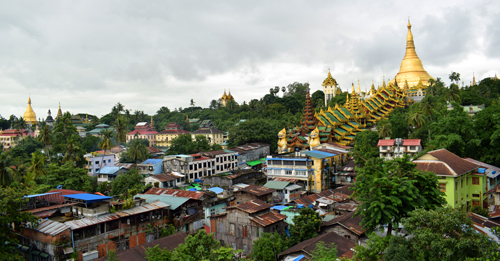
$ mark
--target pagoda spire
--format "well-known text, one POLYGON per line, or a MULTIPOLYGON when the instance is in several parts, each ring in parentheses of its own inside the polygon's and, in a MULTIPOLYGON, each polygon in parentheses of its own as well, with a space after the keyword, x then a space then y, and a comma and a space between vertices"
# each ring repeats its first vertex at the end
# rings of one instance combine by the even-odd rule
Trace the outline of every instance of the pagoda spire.
POLYGON ((354 83, 352 83, 352 95, 355 95, 356 92, 355 91, 354 83))
POLYGON ((359 83, 359 78, 357 81, 358 85, 357 84, 358 89, 357 87, 358 90, 358 93, 361 94, 360 84, 359 83))
POLYGON ((154 128, 153 117, 152 115, 151 118, 151 123, 150 127, 153 128, 154 128))
POLYGON ((472 83, 475 87, 476 83, 475 74, 473 71, 473 81, 472 83))
POLYGON ((314 111, 310 97, 309 86, 307 89, 306 103, 301 123, 302 129, 304 132, 308 133, 314 129, 317 124, 317 120, 315 116, 314 115, 314 111))

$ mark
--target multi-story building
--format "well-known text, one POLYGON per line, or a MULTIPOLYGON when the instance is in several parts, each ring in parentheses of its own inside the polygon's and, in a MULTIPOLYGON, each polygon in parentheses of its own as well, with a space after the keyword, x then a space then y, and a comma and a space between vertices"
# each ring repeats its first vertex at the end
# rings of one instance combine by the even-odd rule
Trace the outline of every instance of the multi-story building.
POLYGON ((242 249, 244 256, 251 252, 254 242, 264 233, 284 233, 288 224, 283 221, 288 217, 271 210, 272 205, 261 200, 256 199, 251 201, 230 206, 226 208, 226 212, 211 216, 211 231, 214 235, 215 239, 220 241, 222 245, 229 245, 236 249, 242 249))
POLYGON ((161 188, 174 188, 179 187, 185 184, 185 176, 181 174, 169 173, 162 173, 164 174, 159 174, 150 176, 145 178, 145 184, 151 184, 154 186, 152 187, 161 188))
POLYGON ((237 153, 236 155, 238 160, 238 167, 243 168, 249 166, 245 163, 252 161, 258 160, 261 158, 266 158, 270 153, 270 148, 269 144, 257 142, 255 143, 250 143, 228 149, 237 153))
POLYGON ((140 164, 137 164, 137 170, 138 168, 140 174, 147 175, 155 175, 163 173, 163 160, 161 159, 149 159, 140 164))
POLYGON ((406 155, 413 156, 422 151, 421 140, 419 139, 403 139, 399 138, 397 139, 379 140, 377 147, 379 148, 380 158, 384 158, 385 160, 389 160, 395 158, 400 158, 406 155))
POLYGON ((439 179, 439 187, 445 194, 447 204, 452 207, 456 207, 462 204, 468 208, 472 206, 482 206, 485 199, 485 194, 488 190, 487 177, 485 173, 477 173, 480 166, 461 158, 445 149, 440 149, 424 154, 412 162, 417 164, 417 169, 423 171, 430 171, 436 173, 439 179))
POLYGON ((188 182, 193 181, 197 179, 215 174, 216 159, 204 156, 200 154, 192 154, 190 155, 176 155, 168 156, 164 157, 163 164, 165 172, 178 172, 185 175, 187 180, 185 181, 188 182))
POLYGON ((165 125, 164 130, 156 134, 156 145, 160 147, 168 147, 171 145, 171 141, 181 135, 185 134, 189 134, 189 132, 183 129, 181 125, 180 125, 175 122, 171 122, 166 127, 165 125))
POLYGON ((203 152, 201 154, 210 158, 215 159, 215 166, 213 174, 217 174, 233 170, 238 168, 238 153, 228 150, 221 150, 217 151, 203 152))
POLYGON ((85 158, 88 164, 84 167, 89 170, 88 171, 88 175, 92 176, 96 176, 100 169, 104 167, 114 167, 115 162, 115 158, 114 154, 109 153, 105 153, 102 151, 98 151, 90 153, 84 155, 85 158))
POLYGON ((154 129, 152 124, 151 126, 146 122, 141 122, 137 123, 134 130, 133 131, 126 134, 127 139, 127 143, 133 139, 146 139, 150 142, 149 143, 150 146, 154 146, 156 143, 156 137, 157 133, 154 129))
POLYGON ((224 141, 224 136, 223 138, 224 133, 216 128, 210 120, 205 120, 200 124, 200 128, 194 132, 191 133, 192 138, 193 140, 199 135, 205 136, 210 143, 211 144, 222 144, 224 141))
POLYGON ((280 155, 275 157, 271 156, 267 156, 266 161, 267 159, 267 176, 268 180, 272 180, 276 178, 283 178, 293 180, 297 180, 296 183, 302 186, 307 190, 310 190, 309 184, 311 180, 313 168, 313 161, 308 157, 297 152, 297 153, 286 155, 280 155))
POLYGON ((112 181, 121 174, 122 174, 128 171, 128 170, 124 168, 118 167, 112 166, 114 167, 107 166, 106 167, 102 167, 99 171, 97 175, 98 177, 97 182, 99 183, 106 182, 110 182, 112 181))
POLYGON ((480 169, 478 169, 478 172, 483 172, 487 175, 488 183, 488 189, 491 189, 497 185, 500 184, 500 168, 480 161, 470 158, 464 158, 464 160, 466 160, 472 163, 476 164, 480 166, 480 169))
POLYGON ((13 129, 7 129, 5 130, 0 130, 0 143, 3 147, 4 149, 8 149, 14 147, 17 143, 19 141, 24 138, 28 136, 30 136, 34 137, 34 133, 29 131, 28 129, 23 129, 19 130, 13 129))

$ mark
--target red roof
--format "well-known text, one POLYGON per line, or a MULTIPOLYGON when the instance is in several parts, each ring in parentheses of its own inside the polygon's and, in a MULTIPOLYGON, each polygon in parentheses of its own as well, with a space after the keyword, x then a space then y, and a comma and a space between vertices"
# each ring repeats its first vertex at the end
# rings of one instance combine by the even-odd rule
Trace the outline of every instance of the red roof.
POLYGON ((278 222, 286 219, 288 217, 286 216, 272 211, 267 213, 251 217, 249 217, 249 219, 264 227, 265 227, 278 222))
POLYGON ((388 140, 379 140, 378 144, 376 145, 379 146, 393 146, 395 141, 395 139, 392 139, 388 140))
POLYGON ((139 135, 150 135, 157 134, 157 132, 152 130, 141 129, 137 129, 130 132, 126 134, 129 135, 135 135, 137 133, 139 135))
POLYGON ((404 139, 403 142, 403 146, 420 146, 421 144, 421 139, 404 139))

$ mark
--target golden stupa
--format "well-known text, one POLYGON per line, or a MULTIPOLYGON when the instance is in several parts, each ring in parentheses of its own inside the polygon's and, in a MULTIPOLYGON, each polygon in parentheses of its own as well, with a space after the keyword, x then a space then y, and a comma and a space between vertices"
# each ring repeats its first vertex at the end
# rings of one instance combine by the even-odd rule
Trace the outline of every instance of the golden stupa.
POLYGON ((31 100, 29 96, 28 102, 28 106, 23 116, 24 120, 25 120, 26 124, 30 124, 33 125, 37 123, 36 115, 31 106, 31 100))
MULTIPOLYGON (((406 52, 404 57, 401 63, 401 66, 399 71, 395 78, 397 80, 399 88, 403 88, 403 85, 407 80, 409 88, 415 86, 421 81, 423 85, 427 86, 429 79, 435 79, 429 75, 423 67, 422 61, 421 61, 416 53, 415 48, 413 37, 411 30, 411 25, 408 19, 408 32, 407 37, 406 52)), ((394 83, 394 79, 392 79, 390 83, 394 83)))

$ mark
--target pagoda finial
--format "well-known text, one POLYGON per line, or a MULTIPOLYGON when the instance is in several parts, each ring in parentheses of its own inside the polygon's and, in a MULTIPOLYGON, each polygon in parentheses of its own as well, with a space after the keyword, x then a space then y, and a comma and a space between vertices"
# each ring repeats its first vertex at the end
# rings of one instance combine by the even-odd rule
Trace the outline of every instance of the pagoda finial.
POLYGON ((361 91, 359 81, 359 77, 357 81, 358 85, 357 88, 358 86, 358 93, 361 94, 361 91))
POLYGON ((356 92, 355 91, 354 83, 352 83, 352 94, 353 96, 356 92))
POLYGON ((154 127, 153 120, 153 116, 151 116, 151 123, 150 127, 153 128, 154 127))
POLYGON ((473 71, 473 81, 472 83, 475 87, 476 83, 475 74, 473 71))
POLYGON ((382 88, 385 88, 386 86, 385 80, 385 76, 383 76, 383 81, 382 88))

